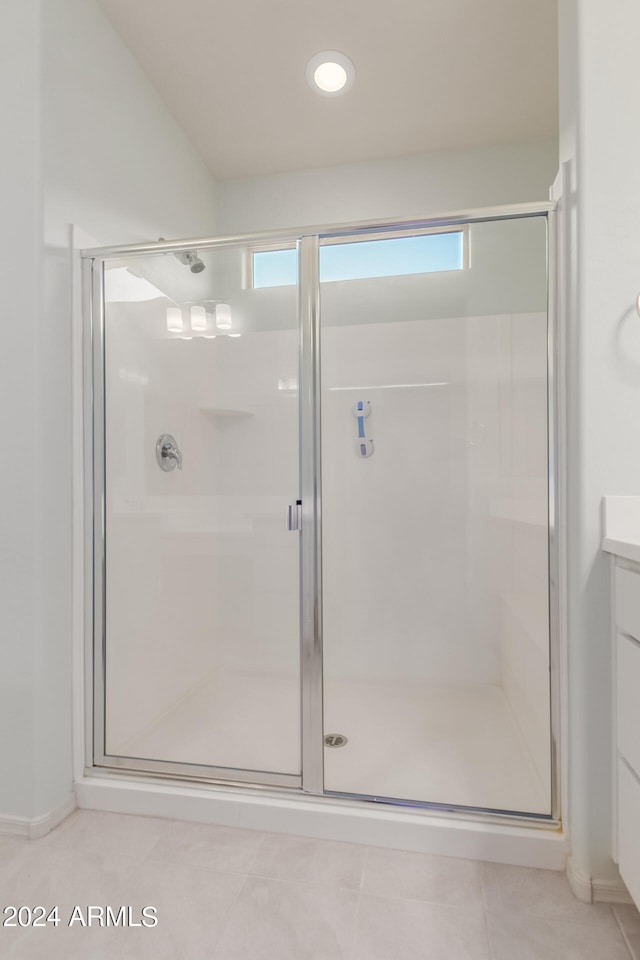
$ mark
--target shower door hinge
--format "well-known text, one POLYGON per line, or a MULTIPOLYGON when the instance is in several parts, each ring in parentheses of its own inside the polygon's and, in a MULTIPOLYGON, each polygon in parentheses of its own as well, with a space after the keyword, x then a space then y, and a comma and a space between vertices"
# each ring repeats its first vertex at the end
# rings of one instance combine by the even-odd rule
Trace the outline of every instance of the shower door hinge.
POLYGON ((300 531, 302 524, 301 510, 302 502, 301 500, 297 500, 294 504, 289 504, 287 512, 287 529, 290 531, 300 531))

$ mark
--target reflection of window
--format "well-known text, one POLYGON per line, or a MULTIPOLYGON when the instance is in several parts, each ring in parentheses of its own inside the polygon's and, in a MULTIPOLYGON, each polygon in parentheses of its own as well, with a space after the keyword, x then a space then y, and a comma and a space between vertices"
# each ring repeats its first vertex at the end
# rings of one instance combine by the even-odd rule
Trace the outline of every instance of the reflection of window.
MULTIPOLYGON (((466 262, 466 229, 454 228, 425 233, 363 240, 321 241, 319 256, 320 282, 351 280, 457 270, 464 269, 466 262)), ((289 285, 297 283, 297 251, 293 245, 283 247, 252 250, 252 286, 256 288, 289 285)))

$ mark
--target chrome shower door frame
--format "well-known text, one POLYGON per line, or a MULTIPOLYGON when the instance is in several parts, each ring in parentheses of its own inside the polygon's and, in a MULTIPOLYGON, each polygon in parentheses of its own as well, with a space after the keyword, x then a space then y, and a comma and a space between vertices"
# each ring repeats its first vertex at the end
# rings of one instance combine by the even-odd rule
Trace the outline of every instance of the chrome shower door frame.
POLYGON ((92 612, 87 648, 89 691, 87 702, 87 768, 165 778, 169 777, 254 788, 289 788, 316 796, 385 803, 507 823, 557 827, 561 818, 561 770, 564 762, 560 724, 562 692, 559 599, 564 573, 560 566, 562 532, 558 520, 559 447, 558 325, 556 303, 556 203, 542 202, 473 210, 422 218, 362 221, 249 234, 98 248, 83 251, 87 324, 85 328, 86 374, 85 396, 93 414, 86 419, 85 442, 86 469, 92 479, 93 501, 87 512, 87 609, 92 612), (513 812, 325 792, 323 778, 322 540, 321 497, 320 325, 319 244, 326 241, 441 228, 541 216, 547 223, 548 357, 547 394, 548 398, 549 610, 551 709, 551 804, 549 817, 513 812), (265 775, 253 771, 116 757, 105 754, 104 660, 106 653, 105 604, 104 339, 103 274, 105 261, 151 254, 232 247, 254 248, 279 243, 298 246, 299 411, 300 459, 299 497, 302 503, 300 550, 301 777, 287 774, 265 775))
MULTIPOLYGON (((301 789, 302 775, 130 757, 109 754, 106 750, 106 699, 105 694, 107 643, 106 602, 106 489, 105 352, 104 270, 106 261, 124 256, 148 255, 150 251, 137 248, 120 255, 102 249, 82 251, 84 300, 86 319, 84 335, 85 402, 91 413, 85 419, 85 485, 92 495, 85 514, 85 620, 88 637, 85 653, 86 695, 85 756, 86 770, 102 769, 113 772, 132 773, 154 778, 177 778, 192 781, 216 782, 240 786, 301 789)), ((203 243, 201 249, 231 245, 230 243, 203 243)), ((170 244, 160 243, 157 247, 174 250, 170 244)))

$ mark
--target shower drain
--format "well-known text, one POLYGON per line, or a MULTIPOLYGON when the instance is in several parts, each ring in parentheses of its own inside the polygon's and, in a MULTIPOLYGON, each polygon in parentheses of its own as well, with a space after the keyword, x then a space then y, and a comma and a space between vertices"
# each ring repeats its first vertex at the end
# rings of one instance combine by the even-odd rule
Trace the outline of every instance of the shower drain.
POLYGON ((341 747, 347 744, 348 740, 346 736, 339 734, 328 734, 324 736, 324 742, 325 746, 330 747, 341 747))

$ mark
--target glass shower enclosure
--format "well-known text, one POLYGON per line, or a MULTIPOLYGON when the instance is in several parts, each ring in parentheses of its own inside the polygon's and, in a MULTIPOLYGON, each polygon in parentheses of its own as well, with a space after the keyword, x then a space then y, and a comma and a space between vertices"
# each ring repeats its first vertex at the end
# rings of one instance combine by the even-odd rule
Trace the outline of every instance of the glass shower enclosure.
POLYGON ((557 615, 555 327, 553 313, 554 205, 530 204, 420 221, 353 224, 242 237, 171 242, 85 251, 91 427, 87 437, 93 490, 92 763, 97 767, 433 808, 553 821, 558 818, 556 677, 557 615))

